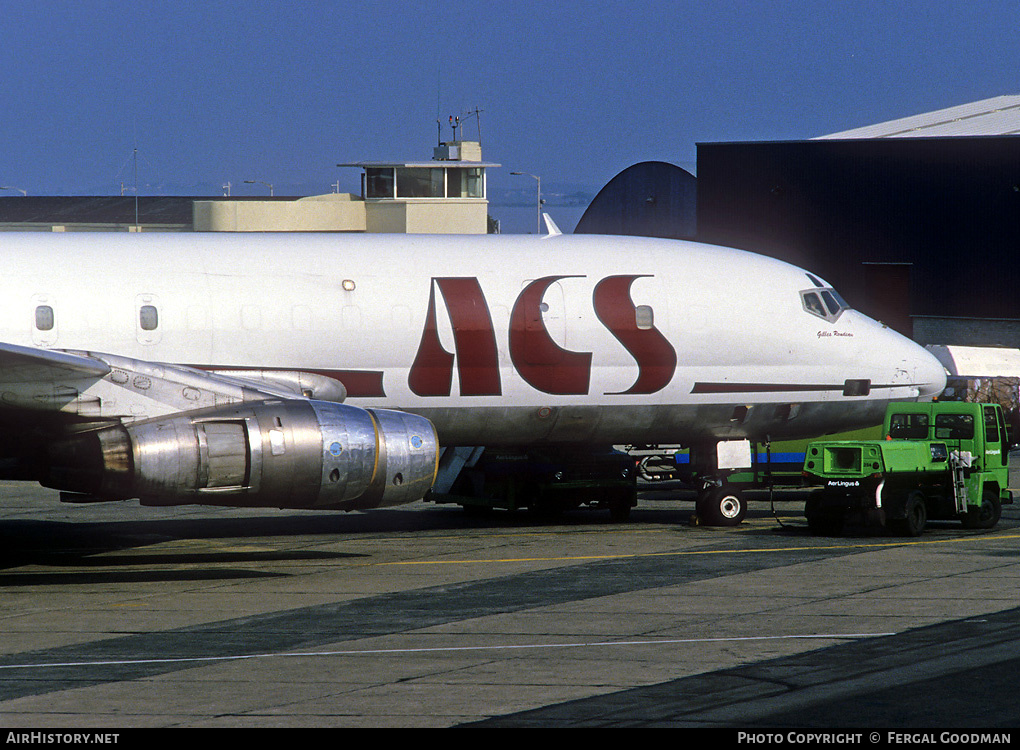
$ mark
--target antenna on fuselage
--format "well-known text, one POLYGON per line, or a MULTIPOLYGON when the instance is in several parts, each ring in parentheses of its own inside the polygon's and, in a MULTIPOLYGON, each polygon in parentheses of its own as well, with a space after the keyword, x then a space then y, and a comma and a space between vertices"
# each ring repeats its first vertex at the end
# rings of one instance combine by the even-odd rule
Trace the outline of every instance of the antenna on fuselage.
POLYGON ((542 214, 548 232, 546 237, 552 237, 562 235, 562 232, 547 212, 542 214))

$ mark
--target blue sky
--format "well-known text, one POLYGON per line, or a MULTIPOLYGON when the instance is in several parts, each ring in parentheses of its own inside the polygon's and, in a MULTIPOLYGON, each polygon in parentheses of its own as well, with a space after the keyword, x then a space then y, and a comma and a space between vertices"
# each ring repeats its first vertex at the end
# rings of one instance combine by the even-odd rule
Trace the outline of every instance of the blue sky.
MULTIPOLYGON (((140 193, 215 194, 230 180, 234 194, 264 194, 264 186, 242 184, 247 178, 272 182, 278 195, 328 192, 339 178, 343 190, 357 190, 357 171, 335 168, 342 161, 428 158, 437 139, 437 119, 479 108, 484 157, 504 165, 490 174, 490 189, 532 188, 509 171, 541 174, 544 186, 596 191, 622 169, 642 160, 693 163, 698 141, 799 139, 1003 94, 1020 93, 1020 4, 1014 2, 703 2, 558 2, 380 1, 357 3, 311 0, 110 1, 0 0, 0 138, 0 184, 26 189, 30 195, 117 194, 121 183, 133 184, 132 153, 137 145, 140 193)), ((478 134, 473 118, 464 127, 466 137, 478 134)))

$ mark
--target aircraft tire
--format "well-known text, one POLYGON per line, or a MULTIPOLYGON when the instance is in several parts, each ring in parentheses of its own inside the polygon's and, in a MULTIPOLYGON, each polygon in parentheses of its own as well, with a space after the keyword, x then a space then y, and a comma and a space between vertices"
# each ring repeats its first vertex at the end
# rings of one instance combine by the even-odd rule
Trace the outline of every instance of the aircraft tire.
POLYGON ((740 525, 746 515, 747 509, 746 501, 740 492, 726 485, 720 487, 712 487, 704 491, 698 499, 696 507, 698 516, 706 525, 727 527, 740 525))

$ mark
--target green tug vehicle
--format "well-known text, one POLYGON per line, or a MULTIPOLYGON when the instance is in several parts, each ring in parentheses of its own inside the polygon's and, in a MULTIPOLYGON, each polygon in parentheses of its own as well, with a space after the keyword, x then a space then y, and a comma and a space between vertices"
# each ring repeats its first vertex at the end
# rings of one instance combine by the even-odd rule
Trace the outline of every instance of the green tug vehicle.
POLYGON ((1013 503, 1008 486, 1009 441, 1001 405, 947 401, 925 403, 907 402, 890 404, 885 415, 882 440, 815 441, 806 446, 804 474, 807 484, 820 486, 808 498, 805 511, 809 527, 814 535, 838 535, 849 520, 881 525, 898 535, 915 537, 922 534, 929 519, 959 519, 967 529, 990 529, 998 523, 1002 505, 1013 503))

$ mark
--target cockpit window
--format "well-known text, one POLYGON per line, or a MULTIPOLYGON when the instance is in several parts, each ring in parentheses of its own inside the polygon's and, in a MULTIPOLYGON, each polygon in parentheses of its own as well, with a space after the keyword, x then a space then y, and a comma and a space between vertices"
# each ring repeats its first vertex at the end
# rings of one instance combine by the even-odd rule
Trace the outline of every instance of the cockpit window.
POLYGON ((820 294, 826 306, 826 308, 831 315, 837 315, 840 311, 840 306, 833 294, 827 290, 823 290, 820 294))
POLYGON ((824 318, 826 314, 817 294, 810 292, 804 292, 802 295, 804 306, 807 311, 824 318))
POLYGON ((830 322, 835 322, 845 310, 849 309, 849 306, 833 288, 825 287, 814 277, 808 274, 808 278, 814 282, 818 282, 819 288, 801 291, 802 304, 806 311, 830 322))

